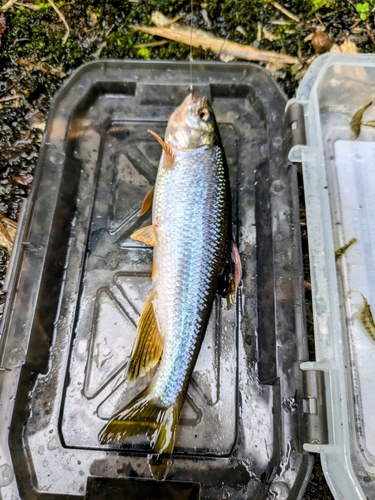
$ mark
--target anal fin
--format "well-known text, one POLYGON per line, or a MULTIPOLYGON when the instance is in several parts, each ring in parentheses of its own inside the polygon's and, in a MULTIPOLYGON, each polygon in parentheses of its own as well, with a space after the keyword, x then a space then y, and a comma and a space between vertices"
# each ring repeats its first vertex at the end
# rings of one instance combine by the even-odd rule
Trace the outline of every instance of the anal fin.
POLYGON ((154 310, 153 304, 154 292, 151 292, 144 306, 138 325, 136 338, 128 365, 127 378, 129 383, 133 383, 137 378, 143 376, 155 366, 158 364, 163 350, 164 341, 158 325, 154 310))

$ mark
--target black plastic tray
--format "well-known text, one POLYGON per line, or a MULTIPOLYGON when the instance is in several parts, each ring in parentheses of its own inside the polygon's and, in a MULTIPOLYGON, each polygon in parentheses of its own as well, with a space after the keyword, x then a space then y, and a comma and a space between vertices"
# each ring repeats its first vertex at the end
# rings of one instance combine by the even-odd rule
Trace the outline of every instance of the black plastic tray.
MULTIPOLYGON (((89 63, 78 70, 56 97, 48 122, 34 184, 20 233, 4 316, 1 343, 2 388, 0 418, 11 426, 2 428, 1 453, 8 475, 1 491, 4 499, 19 494, 24 499, 87 498, 112 498, 109 493, 122 488, 132 494, 123 498, 149 498, 150 479, 146 446, 100 446, 97 433, 112 414, 141 387, 127 388, 124 384, 124 368, 133 343, 138 317, 151 285, 151 249, 128 238, 133 231, 148 219, 136 217, 144 196, 155 181, 160 148, 147 131, 150 127, 162 137, 170 114, 187 94, 190 81, 189 64, 110 61, 89 63)), ((177 435, 173 464, 165 484, 152 482, 160 498, 216 499, 221 498, 301 498, 311 472, 312 458, 302 450, 305 420, 302 411, 302 374, 298 363, 307 359, 305 333, 297 191, 295 167, 287 163, 283 124, 285 98, 270 76, 256 65, 211 63, 193 65, 193 84, 211 98, 230 168, 233 204, 233 227, 242 257, 243 277, 236 308, 226 311, 217 299, 192 379, 177 435)))

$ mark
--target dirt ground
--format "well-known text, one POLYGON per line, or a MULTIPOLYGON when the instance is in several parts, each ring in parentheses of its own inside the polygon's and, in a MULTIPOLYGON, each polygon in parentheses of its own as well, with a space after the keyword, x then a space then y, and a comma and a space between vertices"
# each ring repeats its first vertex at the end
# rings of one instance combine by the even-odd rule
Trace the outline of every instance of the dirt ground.
MULTIPOLYGON (((356 52, 374 52, 375 46, 374 16, 372 12, 375 1, 360 3, 355 0, 291 0, 281 5, 277 2, 260 0, 207 0, 202 2, 186 0, 127 0, 110 1, 94 0, 62 2, 42 0, 1 1, 0 13, 0 213, 17 222, 22 201, 29 193, 47 116, 53 96, 72 72, 83 63, 100 58, 186 60, 190 58, 190 47, 175 41, 170 41, 131 29, 132 25, 153 27, 152 13, 158 11, 172 19, 178 17, 181 24, 201 29, 228 40, 252 46, 263 51, 272 51, 295 57, 293 64, 272 61, 262 63, 273 75, 288 97, 293 97, 295 90, 310 64, 318 54, 330 50, 356 52)), ((315 500, 332 498, 323 476, 317 456, 312 476, 304 500, 315 500)), ((306 226, 302 225, 308 326, 311 358, 314 358, 306 226)), ((194 47, 191 54, 194 60, 217 60, 221 57, 213 51, 194 47)), ((9 252, 4 245, 0 245, 0 289, 2 286, 9 252)), ((5 302, 5 294, 0 291, 0 304, 5 302)), ((301 206, 301 219, 304 224, 303 204, 301 206)))

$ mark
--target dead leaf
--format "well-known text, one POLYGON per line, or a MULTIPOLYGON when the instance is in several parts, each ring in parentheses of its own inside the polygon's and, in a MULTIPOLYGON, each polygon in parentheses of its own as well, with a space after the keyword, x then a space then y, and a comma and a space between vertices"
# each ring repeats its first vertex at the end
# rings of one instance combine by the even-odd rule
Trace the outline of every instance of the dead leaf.
POLYGON ((0 16, 0 47, 1 45, 1 37, 4 32, 5 32, 6 28, 6 23, 4 14, 1 13, 0 16))
POLYGON ((357 139, 360 134, 362 118, 364 113, 372 104, 372 102, 370 102, 360 109, 354 114, 350 123, 350 127, 352 132, 352 138, 353 140, 357 139))
POLYGON ((29 174, 22 174, 17 176, 13 176, 12 180, 13 184, 14 184, 20 187, 30 189, 33 179, 33 175, 29 174))
POLYGON ((158 11, 154 11, 153 13, 152 11, 151 18, 152 22, 158 27, 162 27, 163 26, 169 22, 169 19, 160 12, 158 11))
POLYGON ((236 59, 235 58, 235 57, 230 55, 220 54, 219 59, 223 62, 230 62, 236 59))
POLYGON ((13 221, 2 214, 0 214, 0 246, 5 247, 10 255, 11 252, 16 233, 17 227, 17 222, 13 221))
POLYGON ((350 37, 346 37, 346 38, 340 47, 342 53, 358 53, 357 47, 355 43, 348 38, 350 37))
POLYGON ((311 282, 307 280, 304 280, 304 291, 311 291, 311 282))
POLYGON ((40 123, 36 123, 32 125, 32 127, 33 129, 37 129, 43 131, 44 131, 46 126, 46 122, 38 122, 40 123))
POLYGON ((236 31, 237 31, 242 34, 242 35, 246 37, 247 36, 247 32, 245 30, 242 26, 238 26, 236 27, 236 31))
POLYGON ((211 20, 210 20, 206 9, 202 9, 201 13, 206 25, 208 29, 211 27, 211 20))
POLYGON ((156 11, 153 11, 151 15, 151 19, 154 24, 158 27, 166 27, 170 26, 178 21, 184 17, 181 15, 174 17, 176 18, 170 19, 165 16, 160 12, 156 11))
POLYGON ((348 36, 347 36, 344 41, 340 46, 337 44, 333 44, 330 50, 330 52, 340 53, 358 53, 357 47, 355 43, 350 40, 348 36))
POLYGON ((287 67, 288 69, 288 65, 282 63, 272 62, 268 62, 265 67, 267 71, 269 71, 273 76, 277 75, 278 72, 286 69, 287 67))
POLYGON ((44 120, 44 116, 42 112, 38 110, 34 111, 26 116, 28 122, 31 127, 35 124, 38 123, 42 122, 44 120))
POLYGON ((273 34, 264 28, 263 29, 264 38, 265 38, 271 42, 276 41, 280 39, 280 37, 273 34))

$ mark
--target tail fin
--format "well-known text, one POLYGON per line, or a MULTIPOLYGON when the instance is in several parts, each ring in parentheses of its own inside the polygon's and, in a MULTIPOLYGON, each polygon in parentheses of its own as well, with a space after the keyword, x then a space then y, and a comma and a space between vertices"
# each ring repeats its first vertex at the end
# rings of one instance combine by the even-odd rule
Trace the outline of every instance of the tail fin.
POLYGON ((151 444, 155 455, 149 455, 149 463, 152 474, 155 479, 164 480, 167 474, 171 461, 175 438, 176 428, 178 423, 180 411, 180 405, 178 402, 168 407, 161 407, 158 398, 155 398, 147 387, 126 406, 112 418, 99 434, 99 439, 101 443, 121 442, 129 437, 139 435, 145 435, 151 440, 151 444))

